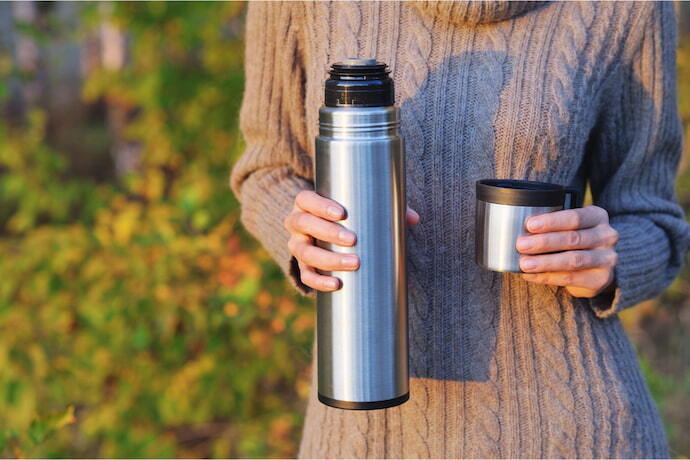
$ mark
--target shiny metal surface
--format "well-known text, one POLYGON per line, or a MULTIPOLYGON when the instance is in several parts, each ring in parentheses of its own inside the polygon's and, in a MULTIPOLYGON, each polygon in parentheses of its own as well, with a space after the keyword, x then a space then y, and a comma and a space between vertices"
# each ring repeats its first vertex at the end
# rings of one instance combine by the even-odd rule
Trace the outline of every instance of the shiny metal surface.
POLYGON ((348 139, 365 141, 369 139, 378 139, 391 138, 400 139, 398 131, 399 125, 399 109, 393 105, 388 107, 368 107, 364 108, 344 107, 322 107, 319 112, 319 137, 316 141, 320 138, 326 140, 330 139, 337 140, 348 139))
POLYGON ((563 209, 563 206, 551 207, 541 207, 517 206, 493 203, 477 200, 476 215, 476 240, 475 250, 477 263, 487 269, 500 272, 521 272, 519 264, 520 254, 516 248, 516 244, 518 236, 529 234, 525 229, 524 222, 527 217, 563 209))
POLYGON ((317 294, 318 393, 326 397, 340 401, 373 402, 393 399, 408 393, 407 297, 405 263, 405 188, 403 143, 397 132, 398 112, 395 107, 371 108, 339 108, 323 107, 320 112, 320 134, 316 141, 316 158, 315 179, 317 192, 338 202, 347 210, 347 218, 340 223, 357 234, 357 241, 354 247, 342 247, 320 242, 320 246, 336 252, 358 254, 361 262, 359 270, 352 272, 331 272, 342 281, 342 288, 334 292, 317 294))
POLYGON ((378 62, 373 58, 347 58, 340 61, 340 64, 344 65, 353 66, 361 66, 374 65, 378 62))

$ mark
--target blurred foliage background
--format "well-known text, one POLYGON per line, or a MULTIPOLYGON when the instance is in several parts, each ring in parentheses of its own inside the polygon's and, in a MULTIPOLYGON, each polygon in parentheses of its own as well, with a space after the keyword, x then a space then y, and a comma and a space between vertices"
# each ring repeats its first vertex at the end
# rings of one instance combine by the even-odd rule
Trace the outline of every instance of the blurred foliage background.
MULTIPOLYGON (((226 184, 231 163, 243 150, 236 123, 242 91, 243 4, 226 2, 58 3, 0 3, 0 343, 0 457, 290 457, 296 453, 309 386, 309 364, 314 323, 313 308, 291 290, 268 255, 240 228, 238 204, 226 184)), ((637 347, 646 377, 663 416, 675 456, 690 456, 690 274, 688 268, 663 296, 623 313, 623 321, 637 347)), ((686 131, 690 135, 690 7, 680 4, 681 44, 678 55, 680 107, 686 131)), ((690 151, 687 147, 677 193, 686 210, 690 212, 690 174, 685 166, 690 151)))

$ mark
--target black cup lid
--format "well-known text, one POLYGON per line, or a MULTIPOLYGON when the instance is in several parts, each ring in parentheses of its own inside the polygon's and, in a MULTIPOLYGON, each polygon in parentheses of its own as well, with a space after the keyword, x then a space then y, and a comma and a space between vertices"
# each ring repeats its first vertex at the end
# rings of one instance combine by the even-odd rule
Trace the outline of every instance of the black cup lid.
POLYGON ((332 65, 329 78, 325 84, 325 106, 330 107, 381 107, 394 105, 394 88, 393 81, 389 76, 390 71, 385 63, 379 62, 372 58, 348 58, 332 65))
POLYGON ((477 199, 483 201, 492 203, 519 206, 537 206, 542 207, 559 206, 564 204, 565 194, 565 188, 561 185, 541 182, 522 180, 492 179, 484 179, 476 182, 476 189, 477 199))

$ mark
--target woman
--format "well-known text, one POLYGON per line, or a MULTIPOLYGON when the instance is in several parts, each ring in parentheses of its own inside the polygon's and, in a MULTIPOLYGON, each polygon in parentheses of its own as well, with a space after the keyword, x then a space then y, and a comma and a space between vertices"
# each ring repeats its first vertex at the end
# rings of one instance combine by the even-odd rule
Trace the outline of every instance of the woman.
POLYGON ((456 1, 419 3, 254 3, 249 6, 246 41, 246 91, 240 120, 248 148, 233 170, 232 187, 242 203, 243 223, 265 246, 302 294, 338 289, 339 281, 316 270, 355 270, 359 264, 313 246, 314 237, 347 246, 356 238, 337 223, 344 215, 339 205, 313 193, 312 161, 324 80, 330 64, 348 56, 373 56, 391 66, 402 117, 401 132, 406 141, 408 216, 409 229, 408 248, 411 396, 405 405, 379 411, 345 411, 320 404, 312 388, 299 456, 314 457, 667 457, 668 453, 663 428, 617 313, 661 292, 677 274, 690 240, 690 232, 674 196, 674 180, 682 147, 675 92, 675 20, 672 3, 478 2, 456 1), (591 189, 594 205, 532 218, 525 223, 532 234, 517 242, 524 274, 499 274, 483 270, 474 263, 474 180, 491 177, 536 180, 591 189))

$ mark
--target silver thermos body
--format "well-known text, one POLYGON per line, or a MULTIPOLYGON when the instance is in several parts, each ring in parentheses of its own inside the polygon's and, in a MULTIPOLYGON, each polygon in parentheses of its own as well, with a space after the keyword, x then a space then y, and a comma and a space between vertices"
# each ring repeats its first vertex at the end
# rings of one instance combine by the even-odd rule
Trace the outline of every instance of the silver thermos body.
POLYGON ((317 350, 318 398, 324 404, 343 409, 380 409, 401 404, 409 398, 407 296, 405 260, 405 217, 406 211, 404 154, 403 141, 399 134, 399 109, 394 105, 393 86, 387 66, 373 59, 350 58, 333 65, 326 86, 325 105, 319 110, 319 135, 316 139, 315 162, 315 188, 317 193, 338 202, 346 211, 346 218, 339 223, 354 232, 357 238, 355 246, 345 247, 318 241, 319 246, 335 252, 358 254, 361 266, 355 271, 321 272, 341 279, 341 289, 331 292, 317 292, 317 350))

